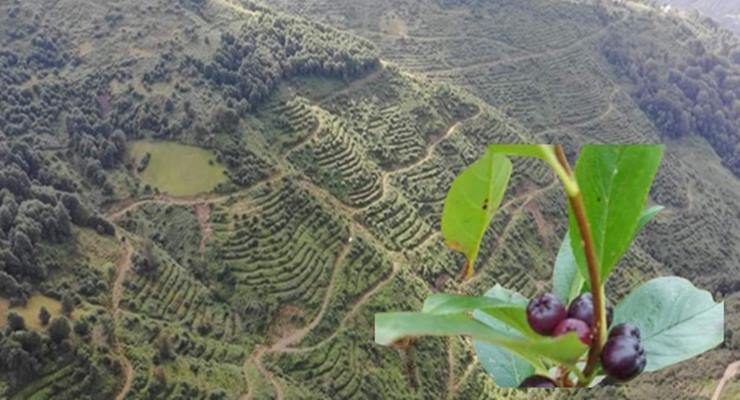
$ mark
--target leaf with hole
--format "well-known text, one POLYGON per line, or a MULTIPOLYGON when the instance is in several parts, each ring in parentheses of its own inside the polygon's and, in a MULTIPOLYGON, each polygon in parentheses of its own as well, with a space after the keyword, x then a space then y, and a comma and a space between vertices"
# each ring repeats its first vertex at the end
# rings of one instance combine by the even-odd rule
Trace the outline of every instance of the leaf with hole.
POLYGON ((443 235, 448 246, 466 255, 465 277, 469 277, 472 273, 479 250, 481 240, 503 198, 510 178, 512 167, 510 160, 503 155, 488 151, 484 156, 461 173, 454 181, 445 201, 441 225, 443 235))

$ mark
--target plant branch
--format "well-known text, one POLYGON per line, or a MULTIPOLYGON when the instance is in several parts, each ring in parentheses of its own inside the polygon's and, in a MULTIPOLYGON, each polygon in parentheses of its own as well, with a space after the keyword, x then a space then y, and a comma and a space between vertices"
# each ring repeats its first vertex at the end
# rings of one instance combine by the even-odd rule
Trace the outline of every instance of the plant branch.
POLYGON ((561 181, 568 196, 573 197, 579 195, 579 189, 576 181, 573 177, 567 162, 563 163, 558 154, 557 147, 549 145, 540 145, 541 151, 541 158, 549 164, 561 181))
MULTIPOLYGON (((586 213, 583 197, 579 189, 574 196, 568 191, 568 199, 580 232, 586 259, 594 308, 594 318, 595 322, 593 340, 589 351, 587 363, 583 371, 584 380, 579 379, 579 386, 587 386, 593 378, 593 375, 596 371, 599 361, 600 354, 606 339, 606 312, 603 286, 601 281, 600 272, 591 230, 586 213)), ((561 166, 574 181, 573 174, 564 152, 562 145, 555 145, 555 151, 557 159, 561 166)))

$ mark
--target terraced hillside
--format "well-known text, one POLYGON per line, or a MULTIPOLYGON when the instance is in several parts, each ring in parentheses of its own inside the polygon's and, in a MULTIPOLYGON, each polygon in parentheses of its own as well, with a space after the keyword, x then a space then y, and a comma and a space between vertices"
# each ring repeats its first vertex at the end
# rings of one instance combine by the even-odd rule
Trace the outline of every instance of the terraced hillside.
MULTIPOLYGON (((726 130, 725 142, 704 130, 701 115, 688 116, 686 126, 671 125, 657 116, 684 94, 667 93, 671 86, 689 89, 669 76, 669 71, 694 74, 693 78, 706 79, 720 69, 728 71, 728 76, 740 77, 735 55, 740 48, 735 39, 703 20, 653 8, 641 2, 581 1, 474 1, 382 1, 378 2, 313 0, 302 2, 271 0, 266 3, 291 12, 312 17, 367 38, 380 47, 383 58, 428 79, 440 80, 463 86, 523 125, 537 140, 576 144, 586 142, 665 142, 668 151, 651 199, 670 208, 640 239, 623 264, 638 271, 624 271, 609 284, 617 296, 636 282, 650 276, 676 274, 696 280, 733 304, 728 309, 728 332, 740 322, 737 312, 739 297, 737 280, 740 257, 738 216, 740 185, 733 157, 738 145, 737 127, 726 130), (664 73, 667 86, 646 86, 651 79, 662 81, 664 73), (704 57, 713 57, 709 65, 694 61, 704 57), (646 97, 646 91, 660 95, 646 97)), ((497 280, 532 294, 547 277, 546 267, 563 232, 547 224, 564 216, 553 210, 554 191, 547 191, 547 175, 537 180, 527 201, 510 203, 494 223, 494 232, 505 232, 504 238, 493 248, 485 249, 491 266, 519 262, 532 269, 511 274, 488 268, 465 286, 479 294, 497 280)), ((725 347, 687 366, 679 366, 659 377, 646 377, 623 394, 648 396, 652 393, 680 398, 711 395, 711 381, 722 376, 723 367, 740 357, 736 343, 729 332, 725 347), (682 383, 672 389, 667 382, 682 383)), ((454 161, 427 162, 397 180, 409 192, 406 197, 421 202, 443 193, 428 189, 449 184, 443 166, 454 161)), ((711 96, 737 91, 729 79, 701 87, 711 96)), ((717 106, 730 122, 739 120, 732 99, 717 106)), ((438 215, 439 210, 420 203, 422 214, 438 215)), ((694 107, 692 99, 671 110, 694 107)), ((725 130, 713 124, 712 132, 725 130)), ((673 114, 680 123, 680 113, 673 114)))
MULTIPOLYGON (((461 285, 456 278, 463 260, 445 247, 438 232, 443 196, 458 171, 478 158, 485 143, 558 140, 573 146, 584 139, 658 141, 658 130, 633 99, 627 80, 621 82, 599 51, 598 41, 610 33, 629 34, 635 25, 652 26, 637 10, 619 8, 604 15, 579 3, 505 2, 505 15, 483 2, 356 4, 290 3, 333 23, 336 16, 380 46, 317 23, 278 13, 249 1, 222 0, 60 2, 18 1, 0 5, 0 184, 0 298, 20 310, 42 295, 50 299, 51 325, 5 317, 0 344, 0 387, 8 398, 279 398, 526 398, 526 394, 495 389, 463 339, 424 339, 405 349, 389 349, 372 343, 374 312, 419 308, 421 299, 438 290, 480 293, 500 281, 530 295, 547 284, 556 248, 564 233, 565 208, 557 182, 545 167, 533 161, 516 161, 517 176, 481 249, 478 274, 461 285), (187 186, 180 180, 157 187, 142 177, 157 165, 131 156, 131 142, 142 138, 207 148, 227 178, 211 192, 178 197, 167 188, 187 186), (349 17, 372 16, 379 10, 396 11, 371 22, 373 28, 361 28, 349 17), (479 91, 481 99, 443 81, 457 82, 479 91), (584 65, 573 71, 573 59, 584 65)), ((670 273, 682 274, 728 298, 728 333, 738 329, 738 187, 712 146, 696 136, 672 139, 653 199, 669 206, 625 260, 626 267, 609 289, 623 294, 637 278, 670 273)), ((628 387, 599 389, 595 397, 694 397, 710 394, 726 365, 737 356, 737 339, 728 334, 727 345, 699 360, 697 368, 678 368, 628 387)), ((673 45, 672 29, 657 39, 673 45)), ((738 390, 729 382, 725 394, 738 390)))
MULTIPOLYGON (((435 287, 457 272, 459 262, 436 233, 444 190, 456 173, 478 156, 485 142, 526 140, 520 127, 483 102, 455 88, 415 77, 379 62, 373 45, 326 27, 278 14, 253 4, 216 0, 150 3, 102 2, 80 8, 78 2, 62 1, 50 6, 30 2, 3 4, 2 57, 2 175, 2 302, 21 310, 42 294, 52 302, 52 325, 72 326, 61 339, 35 315, 4 316, 0 373, 4 396, 15 398, 289 398, 354 397, 415 398, 443 396, 448 390, 446 344, 438 340, 420 343, 418 356, 372 345, 372 315, 381 309, 414 307, 435 287), (228 178, 209 193, 181 197, 171 190, 187 186, 174 158, 168 175, 155 170, 173 141, 205 148, 217 159, 201 156, 199 162, 219 163, 228 178), (150 139, 148 150, 132 152, 133 140, 150 139), (414 261, 435 254, 427 268, 414 261), (55 323, 61 306, 67 322, 55 323), (27 254, 31 239, 37 254, 27 254)), ((483 393, 479 382, 456 384, 483 393)))

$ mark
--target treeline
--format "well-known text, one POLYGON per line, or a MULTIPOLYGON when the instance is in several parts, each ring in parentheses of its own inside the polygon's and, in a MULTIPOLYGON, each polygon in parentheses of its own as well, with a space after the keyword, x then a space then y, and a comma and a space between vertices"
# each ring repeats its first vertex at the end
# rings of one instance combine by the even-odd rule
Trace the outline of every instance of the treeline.
POLYGON ((9 298, 16 303, 23 303, 30 290, 30 283, 42 281, 46 276, 47 270, 54 261, 40 258, 39 246, 43 243, 62 243, 70 238, 72 224, 91 227, 104 234, 113 235, 114 227, 104 219, 90 212, 82 203, 75 193, 76 185, 68 178, 57 174, 42 157, 23 142, 9 144, 0 140, 0 296, 9 298))
POLYGON ((669 138, 678 138, 690 133, 697 133, 707 139, 726 164, 736 175, 740 175, 740 49, 730 50, 724 55, 714 53, 706 49, 702 42, 695 40, 690 43, 688 52, 663 50, 650 45, 630 43, 622 36, 613 33, 602 42, 601 51, 617 73, 631 81, 633 88, 630 93, 643 112, 650 117, 662 135, 669 138))
POLYGON ((257 17, 248 19, 236 36, 226 32, 222 35, 219 49, 213 59, 206 62, 190 58, 189 60, 205 78, 222 89, 227 96, 239 100, 243 108, 251 109, 267 97, 282 80, 298 75, 318 75, 351 78, 362 74, 376 67, 378 63, 378 52, 370 43, 322 25, 286 16, 264 13, 257 17))
POLYGON ((120 125, 112 113, 114 107, 105 89, 110 78, 103 73, 85 78, 78 82, 71 82, 59 78, 33 81, 31 77, 44 78, 51 74, 56 75, 64 67, 79 61, 65 50, 70 45, 63 39, 65 35, 39 31, 35 28, 17 30, 7 50, 0 52, 0 131, 13 138, 41 135, 59 136, 59 121, 64 121, 63 127, 70 141, 58 150, 70 150, 69 154, 75 158, 81 174, 109 195, 113 190, 107 179, 107 171, 118 165, 122 160, 126 143, 126 135, 115 126, 120 125), (14 46, 21 50, 11 50, 14 46))

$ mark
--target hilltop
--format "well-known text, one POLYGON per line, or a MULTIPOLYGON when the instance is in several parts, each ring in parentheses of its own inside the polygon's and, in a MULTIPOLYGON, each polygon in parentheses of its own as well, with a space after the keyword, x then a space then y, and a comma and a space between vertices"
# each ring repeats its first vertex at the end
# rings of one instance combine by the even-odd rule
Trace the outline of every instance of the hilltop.
POLYGON ((665 4, 680 10, 695 11, 714 20, 720 25, 732 31, 737 35, 740 35, 740 4, 731 1, 713 0, 658 0, 657 4, 665 4))

